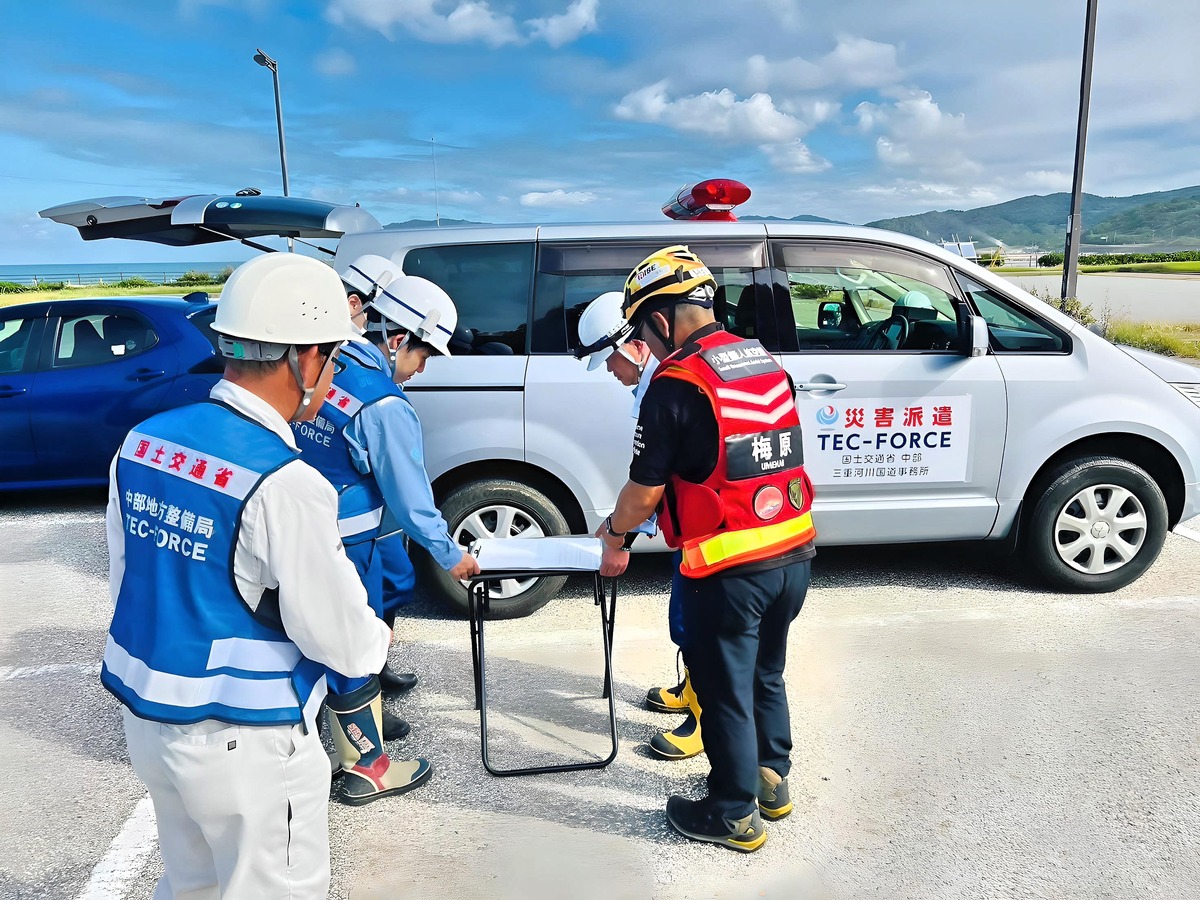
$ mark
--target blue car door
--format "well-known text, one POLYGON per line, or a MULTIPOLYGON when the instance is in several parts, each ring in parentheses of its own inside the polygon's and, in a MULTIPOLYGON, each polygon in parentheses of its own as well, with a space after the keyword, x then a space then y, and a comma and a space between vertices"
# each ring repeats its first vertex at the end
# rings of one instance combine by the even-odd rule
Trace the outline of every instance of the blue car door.
POLYGON ((39 464, 59 483, 104 481, 110 461, 130 428, 160 409, 180 369, 179 355, 163 324, 156 324, 146 313, 128 306, 97 301, 78 301, 54 306, 32 395, 32 432, 39 464))
POLYGON ((7 484, 29 481, 36 477, 36 461, 30 417, 32 388, 43 326, 48 307, 40 304, 7 308, 0 317, 0 436, 0 482, 7 484))

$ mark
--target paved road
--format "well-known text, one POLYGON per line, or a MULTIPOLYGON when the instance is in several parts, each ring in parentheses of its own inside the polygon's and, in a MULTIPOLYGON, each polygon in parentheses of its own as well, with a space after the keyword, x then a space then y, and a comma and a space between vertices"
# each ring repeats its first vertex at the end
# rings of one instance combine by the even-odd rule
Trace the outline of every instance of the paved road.
MULTIPOLYGON (((426 789, 359 809, 331 805, 335 896, 358 898, 933 897, 1193 897, 1200 888, 1200 543, 1172 535, 1152 572, 1120 593, 1097 597, 1053 595, 1025 585, 1003 560, 962 545, 823 550, 808 601, 791 638, 789 672, 797 762, 791 783, 797 814, 770 827, 767 847, 750 857, 687 842, 671 833, 660 810, 670 792, 701 793, 705 758, 670 764, 648 758, 641 744, 672 719, 639 708, 645 687, 674 677, 665 624, 666 560, 641 557, 621 584, 615 654, 621 749, 615 764, 602 771, 518 779, 490 779, 481 770, 465 623, 420 599, 400 626, 392 661, 422 673, 422 684, 396 708, 414 722, 413 736, 393 749, 431 757, 438 773, 426 789)), ((117 708, 95 679, 108 613, 100 504, 85 495, 30 511, 17 499, 0 500, 0 737, 7 749, 0 786, 0 898, 150 897, 159 866, 142 790, 125 761, 117 708)), ((511 764, 603 749, 598 617, 582 586, 571 584, 567 594, 530 619, 487 626, 496 762, 511 764)))

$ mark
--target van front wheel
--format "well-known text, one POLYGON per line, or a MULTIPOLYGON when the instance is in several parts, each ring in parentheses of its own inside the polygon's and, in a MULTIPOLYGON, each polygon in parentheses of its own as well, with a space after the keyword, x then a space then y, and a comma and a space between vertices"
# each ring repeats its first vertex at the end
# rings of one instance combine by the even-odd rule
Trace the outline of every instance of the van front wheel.
MULTIPOLYGON (((464 552, 473 540, 481 538, 517 539, 569 534, 566 518, 545 495, 530 486, 506 479, 482 479, 461 485, 450 492, 440 507, 451 535, 464 552)), ((562 589, 567 577, 557 577, 496 580, 489 586, 491 618, 502 619, 525 617, 541 608, 562 589)), ((451 578, 426 552, 417 554, 421 571, 433 592, 453 607, 467 614, 467 596, 464 584, 451 578)))
POLYGON ((1032 490, 1028 499, 1034 504, 1024 535, 1026 558, 1039 573, 1056 588, 1077 592, 1108 592, 1126 586, 1142 575, 1157 558, 1165 540, 1168 520, 1167 504, 1160 488, 1145 470, 1125 459, 1096 456, 1069 461, 1048 473, 1032 490))

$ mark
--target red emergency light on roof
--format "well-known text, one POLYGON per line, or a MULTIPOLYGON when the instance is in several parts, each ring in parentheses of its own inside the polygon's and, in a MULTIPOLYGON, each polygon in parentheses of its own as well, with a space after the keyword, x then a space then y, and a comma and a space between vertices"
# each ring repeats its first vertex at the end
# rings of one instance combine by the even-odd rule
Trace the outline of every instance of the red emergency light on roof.
POLYGON ((698 221, 737 221, 731 210, 746 202, 751 195, 750 189, 740 182, 730 179, 710 179, 696 184, 683 187, 662 209, 663 213, 670 218, 698 221))

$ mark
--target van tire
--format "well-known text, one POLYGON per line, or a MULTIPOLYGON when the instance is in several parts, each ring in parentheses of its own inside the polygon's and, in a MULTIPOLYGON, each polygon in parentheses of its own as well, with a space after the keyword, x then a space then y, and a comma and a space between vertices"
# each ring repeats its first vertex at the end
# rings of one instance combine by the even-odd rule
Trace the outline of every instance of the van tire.
MULTIPOLYGON (((508 531, 540 536, 566 535, 571 532, 563 513, 541 492, 525 484, 507 479, 481 479, 466 483, 450 491, 440 508, 451 535, 464 549, 472 538, 493 536, 503 514, 509 518, 508 531)), ((538 610, 559 593, 568 578, 562 576, 499 582, 500 596, 494 589, 490 601, 490 619, 507 619, 524 617, 538 610)), ((467 593, 463 584, 455 580, 425 552, 421 551, 413 556, 423 579, 434 595, 465 615, 468 610, 467 593)))
POLYGON ((1168 528, 1168 508, 1161 489, 1145 470, 1126 460, 1114 457, 1094 456, 1071 460, 1053 469, 1033 485, 1027 498, 1031 511, 1021 538, 1024 557, 1036 572, 1057 589, 1074 592, 1110 592, 1126 586, 1142 575, 1159 556, 1168 528), (1114 545, 1132 550, 1132 556, 1122 564, 1114 545), (1109 568, 1105 571, 1081 571, 1088 568, 1109 568), (1115 510, 1111 508, 1113 501, 1121 503, 1115 510))

